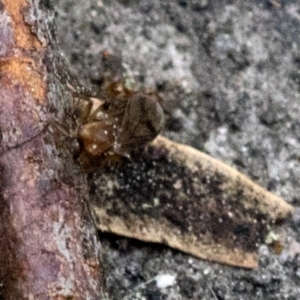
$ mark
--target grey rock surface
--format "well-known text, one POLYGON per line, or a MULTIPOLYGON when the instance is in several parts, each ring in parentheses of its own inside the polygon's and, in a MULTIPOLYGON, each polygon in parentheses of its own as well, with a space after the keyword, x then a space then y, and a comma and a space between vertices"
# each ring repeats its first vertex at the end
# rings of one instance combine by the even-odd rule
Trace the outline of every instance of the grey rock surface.
POLYGON ((283 197, 297 208, 293 217, 278 232, 284 242, 284 249, 280 255, 275 255, 268 245, 260 245, 260 267, 256 270, 244 270, 199 260, 163 246, 146 244, 110 235, 100 235, 103 246, 108 288, 112 299, 165 299, 169 300, 190 299, 254 299, 274 300, 279 299, 300 299, 300 207, 300 137, 300 4, 298 0, 270 0, 235 1, 179 0, 175 1, 149 0, 134 1, 128 0, 86 0, 61 0, 57 6, 57 32, 61 47, 74 75, 86 86, 97 85, 101 74, 101 52, 105 50, 122 55, 127 74, 136 87, 140 86, 158 90, 164 98, 167 122, 163 135, 173 140, 193 146, 235 167, 269 190, 283 197), (176 276, 174 283, 169 277, 156 277, 163 274, 176 276), (169 280, 170 287, 162 287, 169 280))

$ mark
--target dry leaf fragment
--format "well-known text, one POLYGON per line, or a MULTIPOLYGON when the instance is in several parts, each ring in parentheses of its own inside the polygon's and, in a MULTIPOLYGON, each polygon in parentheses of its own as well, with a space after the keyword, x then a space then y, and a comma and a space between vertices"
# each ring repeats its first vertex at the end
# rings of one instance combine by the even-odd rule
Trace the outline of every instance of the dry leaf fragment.
POLYGON ((91 174, 92 203, 97 217, 97 225, 100 230, 149 242, 163 243, 200 258, 240 267, 253 268, 257 266, 257 248, 259 243, 263 242, 268 230, 269 225, 286 218, 293 210, 292 206, 283 200, 254 183, 248 178, 234 169, 215 159, 191 147, 178 144, 160 136, 143 153, 132 157, 131 161, 116 168, 109 168, 104 172, 91 174))

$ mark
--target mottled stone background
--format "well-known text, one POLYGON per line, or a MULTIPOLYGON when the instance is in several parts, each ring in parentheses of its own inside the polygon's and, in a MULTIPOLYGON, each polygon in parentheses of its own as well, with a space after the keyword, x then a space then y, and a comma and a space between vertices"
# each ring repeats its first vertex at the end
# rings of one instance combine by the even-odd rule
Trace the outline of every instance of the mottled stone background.
MULTIPOLYGON (((61 0, 55 7, 57 11, 57 31, 62 50, 74 73, 86 87, 98 83, 101 72, 101 52, 105 49, 122 56, 129 78, 135 81, 134 85, 157 89, 164 96, 167 121, 164 135, 174 140, 191 145, 235 167, 269 190, 281 196, 297 207, 300 205, 300 102, 300 0, 254 0, 250 1, 168 0, 110 0, 61 0)), ((246 299, 265 300, 300 299, 300 245, 300 214, 298 209, 295 214, 280 231, 286 246, 280 255, 276 255, 265 244, 260 247, 260 268, 250 271, 202 261, 163 246, 147 244, 107 235, 102 235, 105 266, 111 299, 166 299, 170 300, 189 299, 246 299), (159 288, 155 279, 158 274, 176 275, 176 283, 165 289, 159 288)))

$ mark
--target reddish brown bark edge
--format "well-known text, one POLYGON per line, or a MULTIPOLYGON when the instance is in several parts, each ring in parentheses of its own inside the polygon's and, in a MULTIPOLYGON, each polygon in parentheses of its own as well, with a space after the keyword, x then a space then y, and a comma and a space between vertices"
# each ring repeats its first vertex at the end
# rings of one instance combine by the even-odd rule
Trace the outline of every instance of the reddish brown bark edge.
POLYGON ((65 90, 58 81, 56 71, 55 42, 48 43, 53 37, 49 36, 52 25, 47 11, 38 0, 28 2, 24 0, 0 0, 0 45, 0 126, 2 138, 0 148, 0 299, 104 299, 103 275, 100 257, 101 251, 94 226, 91 220, 86 195, 86 183, 80 169, 73 161, 72 153, 62 137, 46 128, 50 121, 64 117, 66 107, 63 96, 65 90), (37 36, 32 31, 39 32, 37 36))
MULTIPOLYGON (((11 225, 11 220, 9 216, 9 207, 8 203, 4 200, 3 196, 3 189, 5 184, 3 176, 5 171, 0 165, 0 183, 1 181, 0 190, 0 254, 0 299, 6 299, 10 292, 15 290, 15 286, 17 282, 18 277, 22 276, 22 271, 17 261, 16 256, 14 249, 18 247, 16 235, 14 229, 11 225)), ((21 297, 17 290, 14 296, 21 297)))

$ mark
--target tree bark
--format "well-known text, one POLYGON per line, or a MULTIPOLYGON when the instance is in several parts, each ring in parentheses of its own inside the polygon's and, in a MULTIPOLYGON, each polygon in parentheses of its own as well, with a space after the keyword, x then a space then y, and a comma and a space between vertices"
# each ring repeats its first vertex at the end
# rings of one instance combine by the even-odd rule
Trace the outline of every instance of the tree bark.
POLYGON ((71 127, 72 123, 70 105, 71 95, 65 90, 64 79, 53 32, 53 15, 48 1, 0 0, 0 127, 1 131, 0 164, 1 175, 0 208, 0 299, 104 299, 103 275, 100 257, 101 248, 91 218, 86 199, 86 180, 79 167, 74 161, 68 139, 55 130, 50 130, 49 124, 64 119, 64 124, 71 127))

